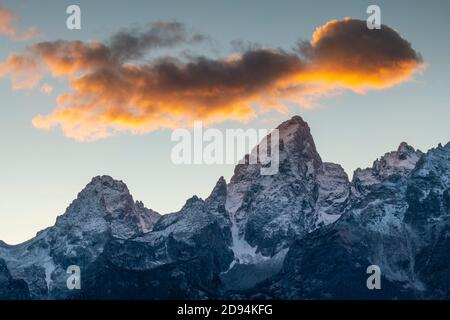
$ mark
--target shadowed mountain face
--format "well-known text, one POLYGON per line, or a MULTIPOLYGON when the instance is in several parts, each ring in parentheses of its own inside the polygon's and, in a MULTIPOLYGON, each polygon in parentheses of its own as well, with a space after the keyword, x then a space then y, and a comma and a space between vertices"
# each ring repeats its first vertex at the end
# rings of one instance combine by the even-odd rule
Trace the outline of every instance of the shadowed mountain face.
POLYGON ((32 297, 38 299, 60 297, 59 289, 63 290, 61 294, 63 298, 68 294, 66 282, 67 278, 66 270, 69 265, 78 265, 83 269, 98 259, 108 242, 112 239, 125 239, 143 234, 150 231, 155 221, 159 219, 159 214, 143 207, 142 203, 134 202, 125 184, 108 177, 104 176, 94 178, 70 205, 64 214, 58 217, 54 226, 39 232, 36 237, 22 244, 14 246, 0 246, 0 258, 4 259, 13 277, 27 282, 32 297))
POLYGON ((133 199, 124 183, 105 176, 94 178, 52 227, 40 232, 35 238, 14 247, 0 242, 0 285, 0 299, 180 299, 251 298, 300 299, 355 299, 450 298, 450 258, 448 251, 450 240, 450 143, 423 153, 402 142, 396 151, 387 153, 375 162, 371 168, 356 170, 351 183, 340 165, 323 162, 316 149, 309 126, 297 115, 279 126, 279 172, 274 175, 260 175, 261 164, 238 164, 229 184, 221 177, 207 199, 190 198, 180 211, 161 216, 133 199), (371 265, 380 266, 382 290, 368 290, 366 268, 371 265), (81 269, 81 290, 67 289, 67 268, 75 264, 81 269))
POLYGON ((342 217, 333 224, 315 231, 294 241, 285 260, 282 271, 269 281, 251 290, 252 294, 264 292, 268 298, 298 299, 424 299, 432 298, 443 299, 450 299, 450 291, 448 285, 450 278, 450 257, 448 252, 450 236, 449 185, 450 169, 450 143, 444 147, 440 146, 424 154, 402 143, 397 151, 389 153, 375 161, 372 168, 356 171, 352 187, 352 199, 342 217), (380 266, 382 278, 382 290, 368 290, 366 284, 367 275, 366 270, 369 265, 380 266))
POLYGON ((13 279, 8 269, 4 260, 0 259, 0 300, 10 299, 13 300, 29 299, 30 297, 28 288, 27 283, 23 280, 17 280, 13 279))

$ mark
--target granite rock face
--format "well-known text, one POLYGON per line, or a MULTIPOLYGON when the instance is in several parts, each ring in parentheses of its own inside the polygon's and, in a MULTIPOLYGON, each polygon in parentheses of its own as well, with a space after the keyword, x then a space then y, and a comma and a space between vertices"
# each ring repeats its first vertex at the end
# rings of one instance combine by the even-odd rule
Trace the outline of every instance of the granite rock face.
POLYGON ((35 238, 15 246, 0 246, 0 258, 4 259, 13 277, 19 279, 23 279, 28 285, 31 297, 37 299, 66 298, 74 293, 67 289, 67 268, 71 265, 76 265, 83 269, 87 268, 98 259, 111 239, 125 239, 138 236, 150 231, 154 224, 161 216, 157 213, 143 207, 142 203, 134 201, 125 184, 106 176, 92 178, 91 182, 79 193, 77 199, 70 204, 65 213, 57 218, 55 225, 38 233, 35 238))
POLYGON ((13 278, 8 269, 4 260, 0 259, 0 300, 25 300, 30 299, 30 296, 27 284, 24 280, 18 280, 13 278))
POLYGON ((297 116, 278 126, 280 140, 258 145, 250 155, 264 147, 279 151, 279 169, 276 175, 262 175, 261 170, 266 164, 239 163, 229 183, 220 177, 208 198, 204 200, 194 196, 179 211, 162 216, 133 199, 124 183, 105 176, 94 178, 52 226, 38 233, 36 237, 20 245, 10 246, 0 241, 0 299, 210 299, 233 298, 256 299, 450 299, 450 265, 450 143, 423 153, 403 142, 397 149, 377 159, 371 168, 356 170, 351 181, 340 165, 323 162, 316 149, 308 124, 297 116), (382 290, 369 290, 366 285, 367 269, 372 264, 380 267, 382 290), (67 268, 73 264, 81 269, 81 290, 67 289, 67 268))
POLYGON ((253 292, 264 292, 266 297, 292 299, 449 299, 450 257, 448 253, 450 234, 449 230, 450 144, 433 149, 424 154, 402 143, 397 151, 389 153, 374 163, 373 168, 355 172, 350 203, 340 219, 333 224, 315 231, 296 241, 290 248, 281 272, 268 282, 257 288, 253 292), (382 281, 382 290, 368 290, 366 284, 368 276, 366 268, 372 265, 380 266, 382 281))

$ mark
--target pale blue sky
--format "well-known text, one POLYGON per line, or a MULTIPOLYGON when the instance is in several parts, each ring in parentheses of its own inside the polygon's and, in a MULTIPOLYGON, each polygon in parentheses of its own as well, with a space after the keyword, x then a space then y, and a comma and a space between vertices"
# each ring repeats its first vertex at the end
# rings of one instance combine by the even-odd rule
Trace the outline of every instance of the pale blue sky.
MULTIPOLYGON (((407 83, 388 89, 360 95, 350 92, 320 100, 318 108, 308 110, 291 106, 289 114, 267 113, 245 124, 233 122, 222 123, 218 128, 238 127, 242 128, 257 127, 271 128, 295 114, 301 115, 310 125, 319 152, 325 161, 341 163, 351 178, 354 168, 369 166, 377 157, 396 148, 402 140, 424 151, 450 139, 449 121, 450 81, 450 1, 284 1, 238 0, 216 1, 209 0, 151 1, 10 1, 0 0, 1 4, 12 10, 21 20, 21 27, 37 26, 44 40, 66 39, 103 40, 119 29, 132 26, 142 26, 157 20, 180 21, 195 31, 208 34, 214 42, 192 50, 211 56, 224 56, 233 52, 230 41, 238 39, 261 43, 266 46, 290 49, 298 39, 308 40, 316 28, 331 19, 349 16, 362 19, 366 18, 365 10, 369 4, 378 4, 382 11, 382 22, 398 30, 423 57, 428 66, 425 72, 407 83), (82 8, 82 31, 72 31, 65 29, 66 6, 77 3, 82 8)), ((170 140, 170 130, 162 130, 139 136, 125 134, 90 143, 81 143, 65 138, 59 129, 48 132, 32 128, 31 119, 38 114, 47 114, 55 107, 55 97, 66 89, 66 83, 53 79, 47 79, 56 89, 50 96, 37 91, 12 91, 9 80, 0 78, 0 146, 0 239, 10 243, 19 243, 32 237, 38 231, 51 225, 94 175, 106 174, 126 182, 136 200, 143 200, 146 206, 163 213, 179 210, 186 199, 195 194, 205 198, 222 174, 228 181, 233 171, 232 165, 211 165, 174 166, 170 160, 170 151, 174 144, 170 140)), ((13 42, 0 35, 0 61, 4 61, 8 53, 17 51, 34 42, 13 42)))

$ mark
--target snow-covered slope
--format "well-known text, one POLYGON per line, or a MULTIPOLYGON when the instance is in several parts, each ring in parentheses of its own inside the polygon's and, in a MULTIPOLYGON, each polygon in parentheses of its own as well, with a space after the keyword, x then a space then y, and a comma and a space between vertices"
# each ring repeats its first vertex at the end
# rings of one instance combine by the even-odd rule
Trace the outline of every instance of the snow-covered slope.
POLYGON ((262 164, 238 164, 229 183, 220 177, 207 200, 195 196, 188 200, 180 211, 161 216, 133 199, 124 183, 105 176, 94 178, 57 220, 55 225, 38 233, 36 237, 20 245, 11 246, 0 241, 0 282, 8 286, 8 296, 27 298, 28 292, 33 299, 62 299, 73 298, 96 299, 202 299, 238 297, 317 298, 407 298, 427 297, 449 298, 450 260, 450 143, 423 153, 404 143, 374 162, 371 168, 356 170, 351 183, 340 165, 323 162, 317 151, 307 123, 297 116, 278 126, 280 139, 269 143, 270 150, 279 147, 279 173, 272 175, 261 175, 262 164), (384 287, 382 292, 368 292, 365 285, 366 267, 371 264, 379 265, 382 271, 384 287), (66 286, 68 265, 79 265, 82 271, 82 290, 69 291, 66 286))
POLYGON ((298 240, 291 246, 282 271, 268 288, 259 288, 258 291, 270 292, 272 297, 294 299, 302 298, 347 299, 373 299, 450 298, 450 291, 448 285, 450 278, 450 257, 448 250, 450 242, 450 144, 429 150, 425 155, 402 142, 397 151, 388 153, 375 162, 372 168, 356 171, 352 186, 352 194, 350 202, 341 218, 333 224, 315 231, 298 240), (366 290, 366 268, 371 265, 376 265, 380 267, 382 278, 382 290, 366 290))
POLYGON ((48 298, 58 293, 51 291, 66 290, 66 269, 69 265, 73 264, 85 267, 95 260, 102 252, 105 245, 111 237, 124 239, 137 236, 151 230, 154 225, 161 215, 153 211, 145 208, 141 202, 134 202, 125 184, 105 175, 94 178, 78 195, 77 199, 70 204, 65 213, 58 217, 54 226, 38 233, 36 237, 24 243, 14 246, 0 246, 0 258, 4 259, 14 278, 26 279, 32 296, 38 298, 48 298))
POLYGON ((266 145, 273 150, 279 148, 279 172, 274 175, 261 175, 261 164, 242 163, 236 166, 234 174, 227 188, 226 209, 231 221, 232 247, 235 258, 228 271, 222 274, 222 279, 231 288, 246 288, 278 272, 281 267, 288 248, 294 240, 320 227, 336 221, 343 212, 350 194, 350 184, 347 176, 339 164, 323 163, 316 149, 308 124, 296 116, 278 126, 280 141, 264 140, 261 147, 257 146, 251 153, 264 152, 266 145), (252 279, 254 281, 236 282, 237 275, 252 279))
POLYGON ((399 145, 398 150, 387 153, 379 159, 376 160, 371 168, 362 169, 358 169, 355 171, 352 183, 354 187, 353 190, 356 195, 360 194, 363 195, 369 190, 371 186, 381 183, 383 181, 392 177, 407 176, 415 167, 417 162, 423 154, 420 150, 416 150, 405 142, 403 142, 399 145))
POLYGON ((344 171, 339 165, 328 163, 323 163, 317 151, 308 126, 300 117, 296 116, 282 124, 278 127, 280 140, 279 145, 279 173, 274 175, 260 175, 261 165, 241 164, 237 166, 229 184, 226 204, 226 208, 233 224, 233 249, 238 260, 244 260, 259 259, 273 256, 290 245, 295 238, 310 232, 318 227, 335 221, 342 212, 350 193, 350 184, 344 171))

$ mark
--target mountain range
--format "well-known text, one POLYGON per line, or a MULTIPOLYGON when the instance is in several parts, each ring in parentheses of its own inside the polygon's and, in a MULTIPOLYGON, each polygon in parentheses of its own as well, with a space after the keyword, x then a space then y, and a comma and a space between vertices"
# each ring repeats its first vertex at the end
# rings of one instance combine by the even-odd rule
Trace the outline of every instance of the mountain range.
POLYGON ((191 197, 178 212, 162 215, 134 200, 125 184, 108 176, 95 176, 51 227, 39 232, 34 238, 19 245, 8 245, 0 240, 0 299, 407 299, 450 299, 450 142, 423 153, 402 141, 397 150, 382 155, 370 168, 356 170, 351 181, 340 165, 321 161, 308 125, 299 115, 279 125, 279 172, 274 175, 260 175, 261 164, 238 164, 228 184, 222 176, 206 199, 191 197), (81 273, 81 289, 69 290, 67 286, 67 268, 72 265, 79 266, 81 273), (381 272, 381 290, 369 290, 366 284, 368 276, 367 267, 377 265, 381 272))

